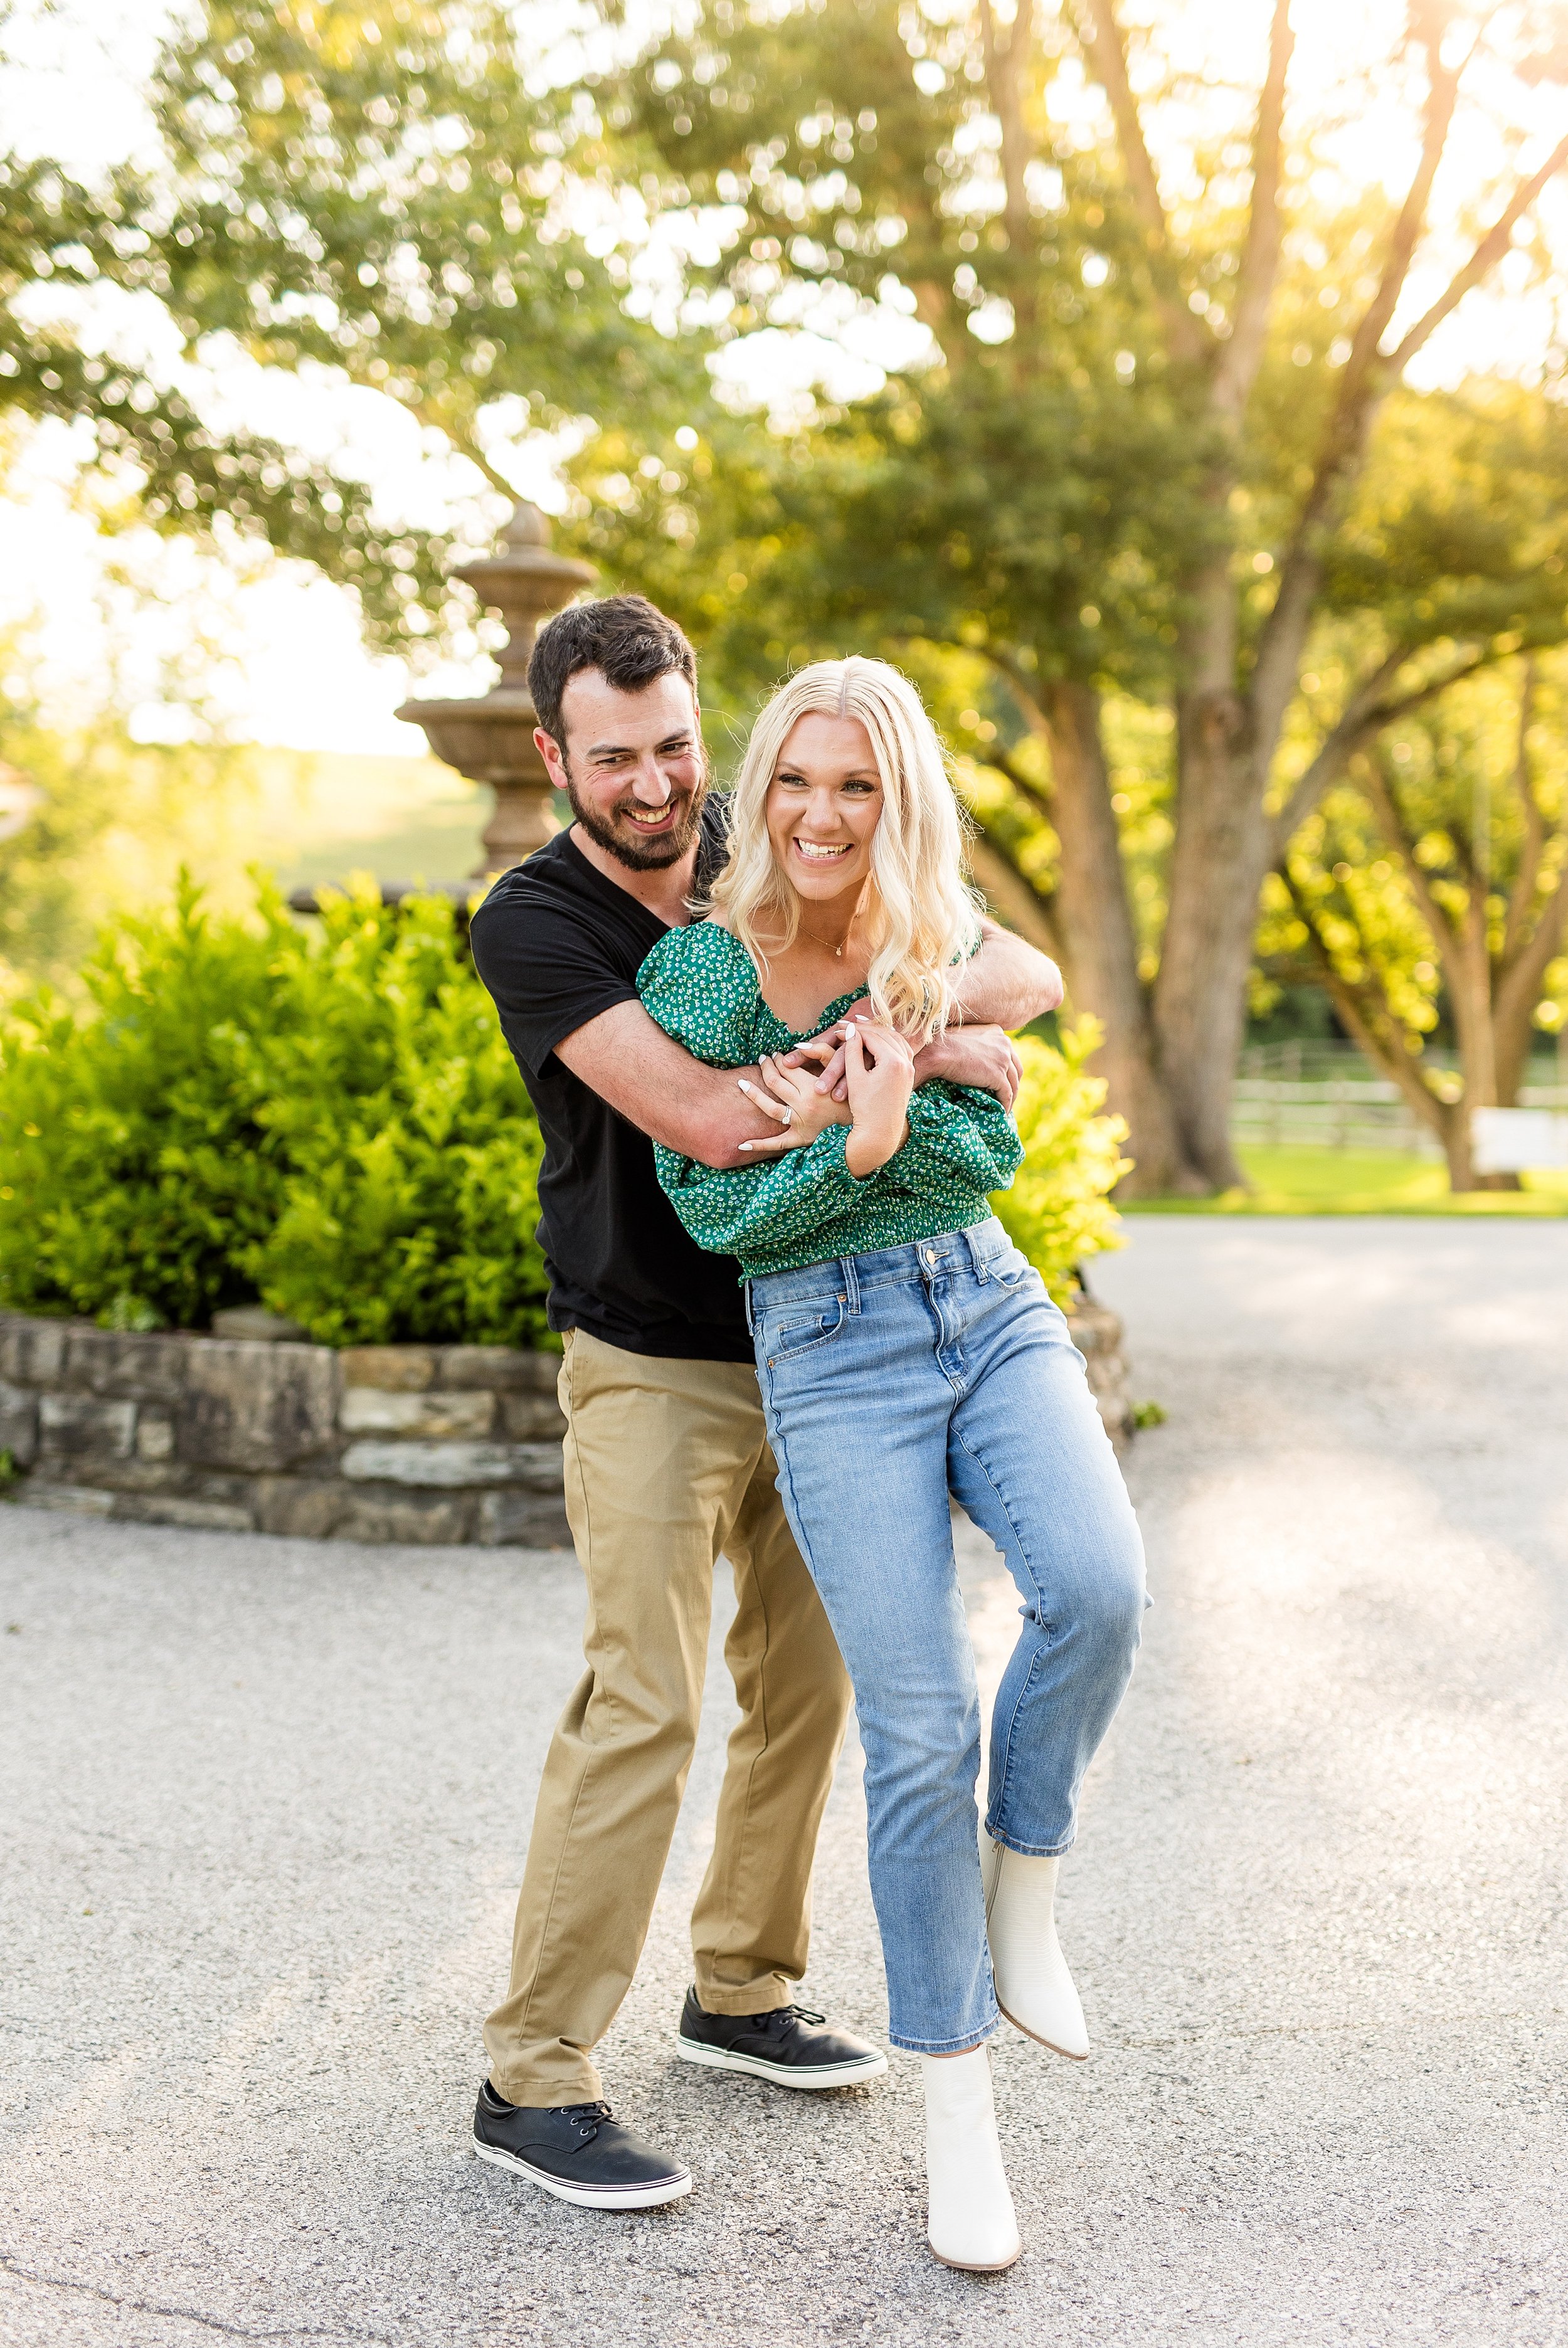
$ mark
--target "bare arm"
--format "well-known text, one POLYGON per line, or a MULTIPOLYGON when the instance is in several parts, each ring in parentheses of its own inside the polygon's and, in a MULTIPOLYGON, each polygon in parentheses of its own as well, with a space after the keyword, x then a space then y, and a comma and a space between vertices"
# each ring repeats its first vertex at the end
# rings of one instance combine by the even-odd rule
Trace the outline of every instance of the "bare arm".
MULTIPOLYGON (((591 1020, 556 1046, 557 1056, 577 1076, 650 1138, 712 1168, 733 1168, 755 1161, 739 1145, 779 1131, 778 1122, 758 1113, 740 1088, 740 1078, 758 1083, 758 1068, 732 1071, 709 1068, 672 1040, 640 1005, 627 1001, 591 1020)), ((998 1027, 1021 1025, 1060 1004, 1063 984, 1053 963, 991 921, 983 922, 983 944, 965 970, 958 993, 964 1021, 998 1027)), ((977 1036, 975 1066, 968 1065, 959 1030, 945 1049, 940 1042, 920 1056, 919 1074, 923 1077, 941 1075, 997 1091, 1006 1102, 1016 1088, 1016 1074, 1002 1067, 1003 1038, 981 1063, 987 1047, 977 1036), (996 1060, 995 1077, 987 1082, 990 1060, 996 1060)))
POLYGON ((627 1001, 598 1015, 557 1045, 556 1055, 570 1071, 652 1139, 712 1168, 732 1168, 756 1162, 738 1147, 742 1141, 778 1132, 778 1124, 758 1113, 739 1088, 739 1078, 758 1079, 758 1069, 715 1069, 696 1059, 665 1033, 639 1004, 627 1001))
POLYGON ((983 917, 981 948, 968 963, 955 990, 957 1001, 965 1025, 992 1025, 1012 1031, 1058 1007, 1063 1000, 1064 985, 1056 964, 1018 936, 983 917))

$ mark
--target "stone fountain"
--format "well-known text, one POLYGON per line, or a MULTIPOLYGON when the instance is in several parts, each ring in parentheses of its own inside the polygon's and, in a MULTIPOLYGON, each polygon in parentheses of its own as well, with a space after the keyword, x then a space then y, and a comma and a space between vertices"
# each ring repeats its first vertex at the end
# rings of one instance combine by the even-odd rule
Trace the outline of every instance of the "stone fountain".
POLYGON ((408 700, 395 714, 423 729, 434 755, 466 777, 491 786, 496 806, 482 837, 483 856, 472 877, 482 880, 511 867, 545 842, 556 828, 550 804, 551 782, 532 737, 538 719, 527 689, 527 668, 540 623, 595 577, 593 566, 551 550, 549 521, 536 505, 519 503, 493 554, 457 568, 453 575, 471 587, 481 602, 499 611, 508 626, 508 640, 498 654, 501 676, 482 697, 408 700))

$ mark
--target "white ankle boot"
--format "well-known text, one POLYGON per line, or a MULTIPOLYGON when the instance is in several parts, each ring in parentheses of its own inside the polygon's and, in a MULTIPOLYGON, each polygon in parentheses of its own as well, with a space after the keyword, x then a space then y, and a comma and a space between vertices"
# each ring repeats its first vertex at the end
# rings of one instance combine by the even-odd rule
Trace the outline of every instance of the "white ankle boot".
POLYGON ((921 2056, 925 2095, 929 2244, 939 2260, 953 2268, 991 2272, 1008 2267, 1021 2256, 1022 2246, 996 2134, 988 2048, 983 2045, 966 2054, 950 2057, 921 2056))
POLYGON ((1053 1911, 1058 1859, 1023 1856, 994 1842, 983 1828, 980 1831, 981 1865, 985 1895, 988 1936, 998 2004, 1006 2017, 1019 2030, 1052 2050, 1075 2059, 1087 2057, 1089 2044, 1080 2001, 1058 1943, 1053 1911))

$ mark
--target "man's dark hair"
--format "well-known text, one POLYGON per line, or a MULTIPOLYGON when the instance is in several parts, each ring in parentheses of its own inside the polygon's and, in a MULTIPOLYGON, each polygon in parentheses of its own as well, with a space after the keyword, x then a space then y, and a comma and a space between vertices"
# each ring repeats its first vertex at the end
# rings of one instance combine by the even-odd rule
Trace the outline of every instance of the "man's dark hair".
POLYGON ((618 690, 637 693, 665 674, 679 672, 696 690, 696 668, 694 650, 679 627, 643 596, 628 593, 578 604, 554 616, 540 632, 528 665, 528 687, 541 727, 565 751, 561 700, 569 679, 579 671, 595 667, 618 690))

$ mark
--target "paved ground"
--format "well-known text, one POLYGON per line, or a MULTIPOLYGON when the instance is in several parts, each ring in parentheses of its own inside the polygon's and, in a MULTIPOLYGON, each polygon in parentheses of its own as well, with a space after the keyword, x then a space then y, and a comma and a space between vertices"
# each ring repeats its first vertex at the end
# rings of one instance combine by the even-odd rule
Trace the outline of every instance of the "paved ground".
MULTIPOLYGON (((619 2220, 568 2211, 464 2156, 480 2016, 496 1991, 542 1737, 573 1672, 579 1600, 570 1559, 325 1546, 86 1523, 18 1509, 1 1517, 5 1903, 0 1996, 6 2055, 0 2143, 0 2337, 8 2348, 185 2348, 222 2339, 394 2343, 1553 2343, 1568 2341, 1563 2199, 1565 1557, 1568 1542, 1568 1232, 1559 1227, 1140 1220, 1098 1285, 1130 1322, 1137 1389, 1171 1410, 1133 1466, 1159 1599, 1134 1688, 1093 1778, 1063 1923, 1099 2044, 1081 2069, 1009 2037, 998 2054, 999 2102, 1029 2253, 1008 2277, 977 2281, 936 2268, 921 2240, 918 2083, 905 2060, 881 2086, 814 2101, 676 2065, 669 2042, 685 1974, 681 1926, 709 1832, 724 1705, 717 1694, 643 1972, 604 2057, 624 2109, 691 2160, 699 2188, 676 2210, 619 2220)), ((844 1769, 822 1854, 811 1996, 868 2030, 883 2019, 854 1767, 844 1769)), ((977 1645, 993 1675, 1013 1617, 989 1552, 970 1548, 977 1645)))

